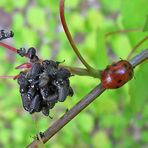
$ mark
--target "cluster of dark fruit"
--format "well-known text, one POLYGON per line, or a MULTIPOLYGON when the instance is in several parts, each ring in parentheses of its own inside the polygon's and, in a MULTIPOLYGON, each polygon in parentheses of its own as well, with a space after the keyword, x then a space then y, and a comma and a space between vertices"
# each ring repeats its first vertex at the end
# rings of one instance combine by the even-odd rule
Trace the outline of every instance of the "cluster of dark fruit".
MULTIPOLYGON (((35 112, 39 112, 42 111, 42 112, 45 116, 49 116, 49 111, 54 107, 57 102, 61 102, 65 101, 66 97, 69 96, 73 96, 73 90, 70 85, 69 76, 70 78, 71 74, 67 69, 60 67, 59 66, 60 62, 56 62, 51 60, 43 60, 45 61, 40 60, 36 54, 36 49, 32 47, 28 49, 28 51, 27 52, 25 48, 20 48, 16 53, 23 57, 25 56, 29 58, 30 60, 29 69, 25 71, 20 72, 20 73, 17 77, 17 81, 20 87, 20 92, 24 109, 30 113, 31 114, 35 112)), ((0 30, 0 40, 1 40, 13 37, 14 35, 12 31, 8 32, 4 31, 5 30, 0 30)))
POLYGON ((29 71, 24 71, 20 72, 19 76, 17 79, 17 81, 20 87, 20 91, 22 99, 23 106, 25 110, 29 112, 31 114, 35 112, 39 112, 42 111, 42 113, 46 116, 50 115, 49 114, 50 109, 52 109, 58 101, 63 102, 66 98, 68 96, 73 96, 73 91, 70 85, 69 78, 71 74, 67 69, 60 67, 59 66, 60 62, 56 62, 51 60, 47 60, 41 61, 36 54, 36 50, 32 47, 30 48, 29 48, 27 52, 23 47, 19 51, 18 49, 18 54, 22 56, 27 56, 30 60, 32 66, 29 71))
POLYGON ((7 32, 4 30, 0 30, 0 40, 1 40, 13 37, 14 35, 14 33, 12 31, 8 32, 7 32))

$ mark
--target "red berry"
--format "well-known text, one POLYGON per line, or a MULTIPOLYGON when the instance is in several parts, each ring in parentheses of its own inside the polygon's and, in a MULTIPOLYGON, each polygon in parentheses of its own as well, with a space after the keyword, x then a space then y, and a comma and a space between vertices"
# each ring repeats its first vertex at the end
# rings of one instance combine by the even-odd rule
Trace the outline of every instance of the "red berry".
POLYGON ((103 86, 107 89, 115 89, 120 87, 130 80, 132 79, 133 75, 133 69, 132 65, 127 61, 125 60, 121 60, 116 63, 112 63, 114 64, 107 66, 107 68, 103 71, 101 73, 101 82, 103 86))

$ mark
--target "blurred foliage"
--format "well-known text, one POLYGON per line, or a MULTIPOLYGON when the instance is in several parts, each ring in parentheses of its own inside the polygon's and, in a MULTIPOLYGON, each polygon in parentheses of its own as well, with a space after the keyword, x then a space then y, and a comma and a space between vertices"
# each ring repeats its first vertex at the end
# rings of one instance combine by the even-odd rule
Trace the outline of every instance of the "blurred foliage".
MULTIPOLYGON (((103 94, 67 125, 46 144, 46 147, 59 148, 71 147, 86 148, 129 148, 134 147, 139 148, 148 145, 148 133, 146 130, 148 127, 148 103, 147 105, 148 93, 147 91, 148 85, 147 69, 148 63, 146 62, 139 66, 135 70, 134 79, 120 89, 114 90, 108 90, 103 94)), ((148 28, 146 23, 147 8, 147 0, 135 0, 132 2, 129 0, 115 0, 111 1, 107 0, 67 0, 65 4, 66 17, 68 25, 80 51, 86 60, 94 67, 100 69, 105 68, 106 65, 121 58, 125 59, 130 51, 147 33, 145 28, 148 28), (116 34, 108 37, 106 44, 104 41, 104 34, 109 32, 129 28, 144 28, 144 32, 133 32, 121 34, 116 34)), ((0 29, 12 29, 15 34, 14 38, 6 41, 7 43, 16 47, 16 48, 25 47, 27 48, 32 46, 36 47, 41 58, 46 59, 52 59, 60 61, 66 60, 64 64, 67 65, 82 66, 72 50, 63 31, 59 17, 59 0, 23 0, 19 1, 15 0, 1 0, 0 5, 0 29)), ((31 142, 36 134, 35 125, 30 115, 23 110, 18 88, 16 81, 10 80, 0 80, 0 147, 24 147, 31 142)), ((70 79, 75 92, 74 97, 68 99, 63 103, 58 103, 55 108, 51 111, 52 120, 39 114, 37 116, 38 131, 43 131, 56 120, 65 113, 66 108, 70 108, 92 89, 99 81, 94 78, 75 76, 70 79)), ((0 47, 0 75, 15 75, 19 72, 13 68, 27 60, 18 56, 0 47)), ((146 41, 134 54, 136 54, 147 47, 146 41)))

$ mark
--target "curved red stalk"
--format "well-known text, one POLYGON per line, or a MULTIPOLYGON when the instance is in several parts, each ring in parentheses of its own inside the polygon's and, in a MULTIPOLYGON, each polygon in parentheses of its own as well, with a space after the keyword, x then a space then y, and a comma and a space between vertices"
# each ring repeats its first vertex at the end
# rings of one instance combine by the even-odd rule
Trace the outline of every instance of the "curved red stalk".
POLYGON ((0 46, 1 46, 7 49, 12 51, 13 52, 17 53, 17 49, 13 47, 2 42, 0 42, 0 46))
POLYGON ((68 39, 70 44, 71 44, 72 47, 75 53, 79 59, 88 70, 92 70, 93 69, 84 59, 81 55, 74 42, 71 35, 66 22, 64 12, 64 0, 60 0, 60 17, 63 28, 68 39))

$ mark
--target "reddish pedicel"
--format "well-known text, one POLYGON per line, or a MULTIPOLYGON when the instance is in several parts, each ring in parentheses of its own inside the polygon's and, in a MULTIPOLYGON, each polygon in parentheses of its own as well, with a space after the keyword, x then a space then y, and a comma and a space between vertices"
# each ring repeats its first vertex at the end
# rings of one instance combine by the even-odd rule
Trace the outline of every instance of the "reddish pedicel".
POLYGON ((107 89, 114 89, 118 88, 122 86, 130 80, 132 79, 133 75, 133 69, 132 65, 127 61, 125 60, 121 60, 116 63, 112 63, 114 64, 107 66, 107 68, 103 71, 101 73, 101 82, 103 86, 107 89))

